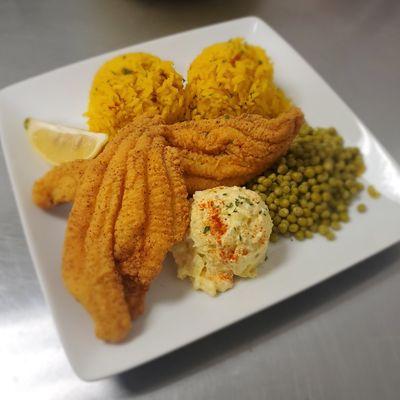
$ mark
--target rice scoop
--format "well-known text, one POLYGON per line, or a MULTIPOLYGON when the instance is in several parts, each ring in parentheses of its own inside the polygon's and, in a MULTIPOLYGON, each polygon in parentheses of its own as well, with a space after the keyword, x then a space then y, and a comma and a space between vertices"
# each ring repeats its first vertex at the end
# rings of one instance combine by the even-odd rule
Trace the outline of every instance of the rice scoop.
POLYGON ((95 75, 90 93, 87 115, 89 130, 96 132, 103 132, 113 135, 120 129, 136 117, 141 115, 154 116, 160 116, 168 123, 173 123, 182 119, 184 111, 184 101, 183 78, 175 70, 172 62, 162 60, 158 57, 145 53, 128 53, 116 57, 104 63, 95 75))
POLYGON ((214 118, 225 114, 230 115, 239 115, 243 113, 249 113, 258 114, 270 118, 277 116, 291 107, 291 103, 286 97, 283 91, 275 85, 272 62, 262 48, 250 45, 240 38, 236 38, 225 42, 217 43, 204 49, 191 64, 188 73, 188 82, 185 89, 186 119, 214 118))

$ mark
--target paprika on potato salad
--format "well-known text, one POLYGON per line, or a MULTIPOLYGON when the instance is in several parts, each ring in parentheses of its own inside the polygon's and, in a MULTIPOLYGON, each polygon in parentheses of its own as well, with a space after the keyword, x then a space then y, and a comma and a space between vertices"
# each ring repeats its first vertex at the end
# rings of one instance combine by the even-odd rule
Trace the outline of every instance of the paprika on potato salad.
POLYGON ((214 297, 218 292, 223 292, 234 286, 234 275, 247 278, 255 277, 257 273, 257 267, 264 261, 272 228, 272 223, 267 206, 256 192, 241 187, 217 187, 217 188, 196 192, 193 197, 193 202, 191 206, 191 217, 190 228, 185 241, 176 245, 172 251, 178 266, 178 277, 182 279, 189 277, 195 289, 203 290, 214 297))

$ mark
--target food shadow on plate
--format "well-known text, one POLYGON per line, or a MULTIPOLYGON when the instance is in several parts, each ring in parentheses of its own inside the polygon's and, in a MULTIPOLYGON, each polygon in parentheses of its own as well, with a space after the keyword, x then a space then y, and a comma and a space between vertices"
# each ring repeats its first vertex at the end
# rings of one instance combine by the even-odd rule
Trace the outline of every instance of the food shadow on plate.
POLYGON ((264 345, 275 336, 290 330, 317 316, 322 314, 375 285, 380 281, 391 279, 394 274, 399 273, 394 261, 400 256, 400 244, 393 246, 348 270, 308 290, 215 333, 153 361, 112 378, 119 385, 128 393, 137 395, 154 391, 164 386, 171 384, 208 367, 228 359, 238 353, 243 352, 253 351, 256 346, 264 345))
POLYGON ((169 303, 176 302, 181 302, 183 298, 193 290, 189 281, 189 280, 182 281, 176 277, 177 272, 177 268, 171 254, 169 253, 164 262, 162 270, 160 274, 152 284, 147 294, 145 301, 145 312, 137 319, 133 323, 135 325, 127 339, 127 341, 133 340, 145 332, 147 328, 147 321, 151 314, 158 305, 164 306, 169 303))
POLYGON ((64 203, 66 204, 61 204, 56 207, 43 211, 54 217, 65 220, 65 221, 68 220, 69 215, 72 208, 72 203, 64 203))
POLYGON ((260 277, 271 272, 276 269, 283 265, 286 260, 288 254, 287 250, 290 245, 290 240, 280 240, 276 243, 270 243, 267 252, 267 256, 265 262, 262 266, 258 268, 258 272, 257 276, 260 277))

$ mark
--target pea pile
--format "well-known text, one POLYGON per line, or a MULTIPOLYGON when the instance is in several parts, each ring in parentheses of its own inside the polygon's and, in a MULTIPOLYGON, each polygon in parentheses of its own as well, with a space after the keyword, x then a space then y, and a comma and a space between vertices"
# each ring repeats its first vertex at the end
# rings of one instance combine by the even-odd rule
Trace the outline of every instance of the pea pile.
MULTIPOLYGON (((277 241, 279 236, 294 237, 299 240, 311 238, 318 233, 332 241, 335 237, 334 231, 341 229, 341 224, 349 221, 348 209, 351 202, 365 186, 356 179, 364 172, 365 168, 362 156, 358 148, 352 147, 344 147, 343 139, 334 128, 318 128, 314 129, 304 124, 286 156, 281 158, 274 166, 248 184, 248 188, 257 191, 265 201, 269 209, 274 226, 270 241, 277 241)), ((361 203, 358 207, 360 212, 366 211, 365 205, 361 203)))

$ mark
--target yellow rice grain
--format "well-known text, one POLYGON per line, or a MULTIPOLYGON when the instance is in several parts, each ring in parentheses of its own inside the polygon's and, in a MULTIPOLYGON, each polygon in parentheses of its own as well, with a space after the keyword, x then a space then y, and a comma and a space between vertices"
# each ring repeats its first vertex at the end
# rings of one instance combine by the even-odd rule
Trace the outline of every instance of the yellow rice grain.
POLYGON ((186 113, 186 119, 214 118, 225 114, 238 115, 245 112, 258 114, 268 117, 273 117, 290 107, 290 103, 281 90, 275 86, 273 79, 273 65, 262 48, 250 45, 240 38, 236 38, 226 42, 218 43, 204 49, 200 55, 192 62, 188 74, 188 83, 185 91, 186 113))
POLYGON ((146 53, 131 53, 118 56, 108 61, 99 69, 94 78, 90 93, 87 113, 88 123, 90 131, 104 132, 112 135, 135 117, 141 115, 147 115, 151 116, 160 115, 167 123, 172 123, 182 119, 184 112, 184 98, 183 79, 174 69, 172 62, 164 61, 157 57, 146 53))

